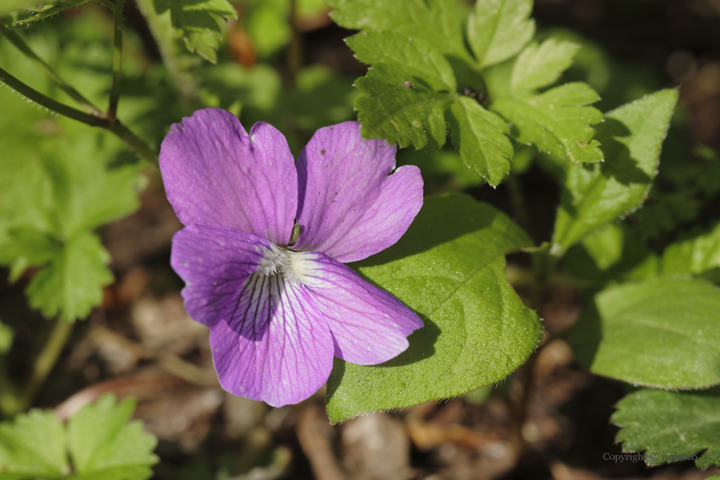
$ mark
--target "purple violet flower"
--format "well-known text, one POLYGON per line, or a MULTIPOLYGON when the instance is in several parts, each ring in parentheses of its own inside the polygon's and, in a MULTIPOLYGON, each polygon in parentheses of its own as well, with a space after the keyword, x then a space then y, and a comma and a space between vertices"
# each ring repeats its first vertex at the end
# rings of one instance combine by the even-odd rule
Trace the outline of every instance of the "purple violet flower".
POLYGON ((173 237, 171 265, 187 284, 182 293, 189 316, 209 327, 214 364, 222 387, 231 393, 278 406, 298 402, 312 395, 330 376, 334 356, 361 365, 379 364, 396 356, 408 348, 407 336, 423 325, 419 317, 391 294, 365 281, 342 262, 358 261, 392 246, 403 235, 422 206, 422 179, 418 167, 406 166, 395 169, 395 148, 382 140, 362 140, 357 121, 318 129, 295 163, 283 134, 269 124, 258 121, 248 134, 235 116, 219 108, 202 109, 172 127, 161 146, 160 166, 168 198, 184 227, 173 237))

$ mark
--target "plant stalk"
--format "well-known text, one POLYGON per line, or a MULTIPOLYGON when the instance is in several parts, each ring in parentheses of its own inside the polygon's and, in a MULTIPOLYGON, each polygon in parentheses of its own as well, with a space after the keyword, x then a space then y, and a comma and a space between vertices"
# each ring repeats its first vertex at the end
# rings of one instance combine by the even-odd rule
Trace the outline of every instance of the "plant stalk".
POLYGON ((120 89, 122 73, 122 56, 123 34, 122 13, 124 0, 115 0, 114 13, 114 33, 113 56, 113 67, 112 84, 110 94, 109 105, 106 116, 111 120, 115 121, 117 112, 117 108, 120 95, 120 89))
POLYGON ((102 115, 92 115, 56 101, 27 85, 0 67, 0 81, 15 91, 49 110, 88 125, 105 129, 113 133, 121 139, 140 157, 155 165, 159 164, 157 155, 150 146, 117 120, 112 120, 102 115))
POLYGON ((69 96, 81 106, 88 113, 98 115, 102 112, 86 98, 66 82, 44 61, 40 57, 36 55, 23 39, 14 31, 5 26, 0 23, 0 33, 10 41, 14 46, 37 66, 69 96))
POLYGON ((40 388, 55 365, 71 334, 74 324, 58 318, 42 350, 34 363, 32 375, 25 386, 22 395, 21 411, 27 410, 32 403, 38 390, 40 388))

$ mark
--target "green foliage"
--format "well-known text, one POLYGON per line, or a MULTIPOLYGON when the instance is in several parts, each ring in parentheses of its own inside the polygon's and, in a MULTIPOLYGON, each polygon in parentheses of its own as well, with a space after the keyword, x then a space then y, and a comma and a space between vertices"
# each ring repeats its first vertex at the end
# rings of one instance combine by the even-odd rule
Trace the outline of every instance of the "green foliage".
POLYGON ((487 67, 504 61, 516 55, 531 39, 535 31, 535 22, 528 17, 532 9, 532 0, 478 0, 475 4, 475 10, 468 21, 468 41, 480 67, 487 67))
POLYGON ((691 236, 676 242, 667 247, 662 256, 662 269, 664 273, 673 274, 688 274, 697 275, 710 274, 717 279, 720 268, 720 223, 707 233, 691 236))
POLYGON ((645 461, 652 466, 678 461, 662 456, 688 457, 697 456, 695 463, 698 468, 705 469, 711 466, 720 466, 720 439, 717 434, 720 429, 720 389, 715 388, 710 390, 698 392, 675 392, 656 390, 640 390, 625 397, 617 405, 617 411, 612 417, 611 421, 622 428, 617 435, 617 441, 622 442, 624 451, 645 451, 645 461))
POLYGON ((152 475, 151 465, 157 463, 157 457, 151 453, 157 443, 156 438, 142 430, 142 422, 136 421, 127 423, 134 409, 134 400, 128 399, 116 405, 113 395, 106 395, 93 404, 86 405, 70 419, 66 428, 52 411, 34 410, 17 416, 13 422, 0 423, 0 480, 46 479, 101 480, 144 480, 152 475), (68 452, 72 460, 72 468, 68 459, 68 452))
POLYGON ((662 277, 608 288, 596 295, 594 303, 588 308, 574 328, 570 341, 577 358, 594 373, 618 379, 636 385, 676 389, 706 388, 720 383, 720 371, 717 367, 720 354, 720 331, 717 327, 717 313, 720 309, 720 290, 702 281, 679 278, 666 278, 662 277))
MULTIPOLYGON (((13 25, 20 26, 28 25, 34 22, 40 21, 58 14, 66 10, 77 7, 90 1, 91 0, 66 0, 42 5, 35 8, 32 8, 20 14, 13 25)), ((36 5, 40 2, 34 2, 36 5)))
POLYGON ((237 13, 232 5, 226 0, 154 0, 155 9, 158 15, 162 15, 169 11, 173 31, 177 38, 182 38, 188 50, 196 53, 212 63, 217 63, 217 50, 222 39, 222 30, 219 23, 219 19, 237 19, 237 13))
POLYGON ((553 237, 554 253, 561 253, 589 233, 638 207, 645 199, 657 170, 661 146, 667 132, 669 122, 677 100, 677 91, 669 89, 661 91, 608 113, 604 122, 598 127, 598 138, 603 145, 606 157, 605 163, 586 166, 568 165, 561 204, 558 210, 553 237))
POLYGON ((0 5, 0 15, 4 15, 9 13, 16 12, 29 9, 37 6, 43 2, 40 0, 4 0, 0 5))
POLYGON ((562 160, 569 160, 577 164, 598 162, 603 160, 603 153, 600 149, 600 143, 592 138, 595 132, 589 125, 602 121, 601 111, 586 105, 593 103, 599 99, 597 93, 584 83, 568 83, 537 95, 527 95, 500 97, 491 105, 491 109, 497 112, 513 125, 513 136, 521 143, 537 145, 538 149, 562 160))
POLYGON ((506 279, 504 255, 532 245, 531 240, 514 222, 490 206, 459 195, 426 198, 423 208, 405 236, 391 248, 355 265, 361 274, 391 292, 421 316, 426 325, 411 336, 409 349, 395 359, 378 366, 361 366, 337 360, 328 383, 328 415, 332 421, 339 421, 370 411, 392 409, 459 395, 501 380, 522 364, 537 346, 542 335, 542 329, 536 313, 525 306, 506 279))
POLYGON ((485 109, 474 100, 467 97, 460 97, 451 105, 449 119, 451 127, 451 136, 453 144, 457 146, 466 165, 471 167, 491 185, 497 186, 510 169, 510 161, 513 156, 513 147, 506 135, 509 131, 507 124, 496 114, 485 109))
MULTIPOLYGON (((513 69, 510 85, 512 91, 517 92, 536 90, 556 82, 562 73, 572 64, 573 58, 580 46, 571 42, 559 41, 551 38, 545 41, 540 45, 534 42, 527 46, 523 52, 518 56, 513 69)), ((587 103, 598 101, 599 97, 587 103)))

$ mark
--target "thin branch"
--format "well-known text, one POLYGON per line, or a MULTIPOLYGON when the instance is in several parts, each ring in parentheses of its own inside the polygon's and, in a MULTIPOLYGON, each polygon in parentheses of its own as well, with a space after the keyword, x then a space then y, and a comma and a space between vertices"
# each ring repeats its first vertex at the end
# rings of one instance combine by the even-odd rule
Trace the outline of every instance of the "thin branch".
POLYGON ((15 91, 42 106, 57 113, 88 125, 102 128, 112 132, 120 138, 140 157, 156 165, 159 163, 157 155, 150 146, 117 120, 111 120, 103 116, 92 115, 56 101, 27 85, 0 67, 0 81, 15 91))
POLYGON ((0 33, 4 36, 22 53, 34 63, 54 82, 66 93, 89 113, 97 115, 102 112, 81 94, 61 78, 49 65, 33 52, 24 40, 14 31, 5 26, 0 23, 0 33))
POLYGON ((120 94, 120 89, 122 69, 122 53, 123 35, 122 12, 124 0, 116 0, 114 11, 114 24, 113 67, 112 85, 110 95, 109 105, 107 113, 107 117, 112 120, 116 119, 117 108, 120 94))
POLYGON ((95 0, 99 3, 100 3, 111 10, 114 10, 113 4, 108 0, 95 0))
POLYGON ((57 319, 48 339, 33 366, 33 371, 31 376, 24 389, 22 400, 22 410, 29 408, 37 392, 44 382, 56 363, 70 336, 74 323, 57 319))

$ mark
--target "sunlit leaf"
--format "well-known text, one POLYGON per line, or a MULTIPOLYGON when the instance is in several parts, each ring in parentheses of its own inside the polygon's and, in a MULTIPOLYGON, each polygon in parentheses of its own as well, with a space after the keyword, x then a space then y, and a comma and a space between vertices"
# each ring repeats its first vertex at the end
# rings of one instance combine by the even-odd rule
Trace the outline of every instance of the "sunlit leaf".
POLYGON ((594 303, 586 311, 576 326, 570 341, 577 358, 594 373, 618 379, 636 385, 675 389, 705 388, 720 383, 720 331, 717 327, 717 313, 720 309, 720 290, 710 284, 696 280, 663 277, 649 279, 642 282, 610 287, 596 295, 594 303))
POLYGON ((695 463, 698 468, 705 469, 711 466, 720 466, 720 438, 717 433, 720 429, 720 389, 715 388, 710 390, 697 392, 674 392, 658 390, 640 390, 625 397, 617 405, 617 411, 611 418, 612 422, 621 427, 616 439, 623 444, 623 450, 635 452, 645 451, 645 460, 648 465, 654 466, 681 460, 685 457, 696 457, 695 463))
POLYGON ((0 480, 21 480, 30 478, 53 479, 63 479, 71 472, 65 450, 65 429, 57 417, 53 412, 44 412, 37 410, 33 410, 26 414, 18 415, 13 422, 6 422, 0 423, 0 480))
POLYGON ((553 233, 554 251, 559 254, 586 235, 618 217, 626 214, 639 206, 645 199, 656 172, 661 148, 677 98, 677 91, 670 89, 661 91, 608 113, 603 123, 599 125, 597 137, 602 145, 606 157, 604 163, 585 166, 569 165, 566 176, 565 186, 553 233))
POLYGON ((421 316, 426 326, 410 336, 410 348, 395 359, 378 366, 361 366, 337 360, 328 383, 328 413, 331 421, 340 421, 370 411, 392 409, 460 395, 503 379, 527 359, 538 344, 543 331, 537 315, 524 304, 509 284, 505 275, 505 254, 533 244, 526 234, 506 216, 488 205, 460 195, 427 197, 423 208, 404 237, 391 248, 355 265, 362 275, 391 292, 421 316))
POLYGON ((522 143, 536 145, 539 150, 560 159, 579 164, 599 162, 604 158, 599 142, 593 138, 595 132, 591 125, 602 121, 602 112, 588 105, 597 101, 600 97, 588 85, 581 83, 568 83, 538 95, 500 97, 491 105, 491 109, 503 116, 512 126, 513 138, 522 143))
POLYGON ((539 45, 535 43, 528 45, 515 62, 511 78, 511 90, 518 92, 523 91, 534 90, 554 83, 565 70, 572 64, 573 58, 580 46, 570 42, 561 41, 551 38, 539 45))
POLYGON ((513 155, 513 147, 506 135, 510 130, 502 118, 484 108, 476 101, 467 97, 461 97, 451 104, 449 119, 451 127, 452 142, 460 152, 464 162, 492 185, 496 187, 510 170, 510 161, 513 155))
POLYGON ((480 66, 485 67, 499 63, 517 54, 531 39, 535 31, 535 22, 528 17, 532 9, 532 0, 478 0, 475 4, 475 10, 469 19, 468 28, 468 41, 480 66))
POLYGON ((135 402, 131 399, 127 399, 117 405, 113 395, 105 395, 94 404, 87 405, 70 419, 67 428, 69 450, 74 466, 78 473, 76 480, 143 480, 152 476, 151 465, 157 463, 157 458, 152 452, 158 441, 153 436, 143 431, 142 423, 138 421, 128 422, 134 410, 135 402))

